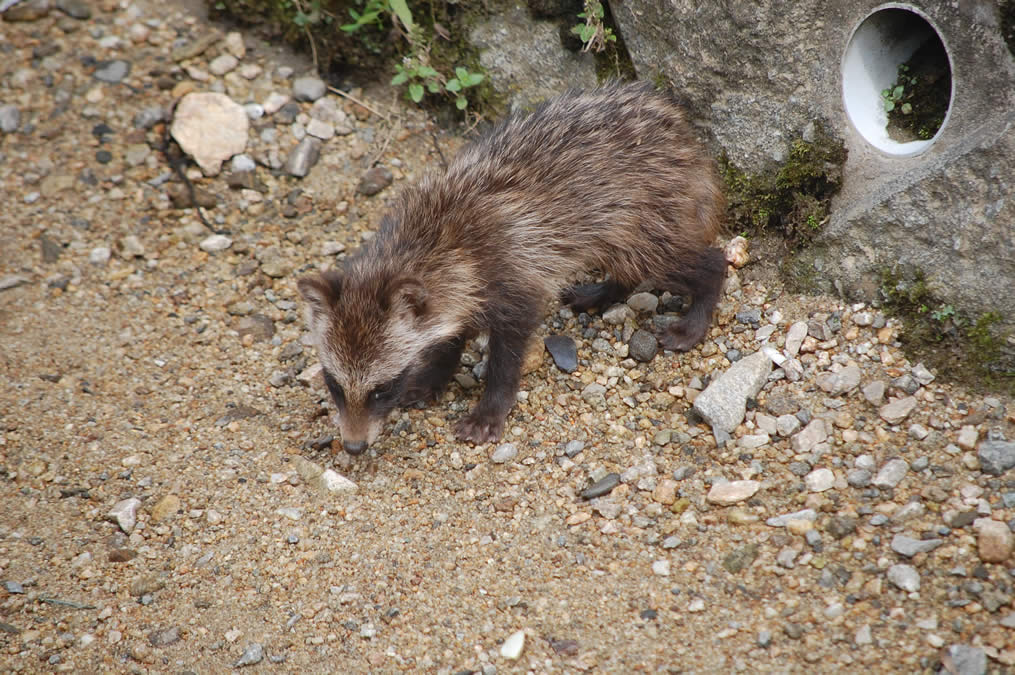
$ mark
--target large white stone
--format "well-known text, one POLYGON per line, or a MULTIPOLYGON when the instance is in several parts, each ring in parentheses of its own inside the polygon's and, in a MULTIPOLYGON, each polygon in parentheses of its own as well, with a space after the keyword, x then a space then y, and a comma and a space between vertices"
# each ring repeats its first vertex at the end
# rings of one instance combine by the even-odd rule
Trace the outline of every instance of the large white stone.
POLYGON ((248 134, 248 117, 243 107, 224 94, 209 92, 194 92, 183 97, 177 106, 171 128, 172 135, 183 151, 192 157, 206 175, 217 175, 221 168, 222 162, 245 150, 248 134))

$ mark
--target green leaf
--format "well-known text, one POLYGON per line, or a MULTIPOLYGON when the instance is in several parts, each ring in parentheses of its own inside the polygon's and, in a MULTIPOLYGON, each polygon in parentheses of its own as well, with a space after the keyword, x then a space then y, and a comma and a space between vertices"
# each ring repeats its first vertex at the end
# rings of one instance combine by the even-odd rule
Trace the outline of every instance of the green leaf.
POLYGON ((455 68, 455 73, 459 80, 464 80, 468 77, 468 70, 463 67, 459 66, 455 68))
POLYGON ((891 100, 886 100, 884 104, 885 110, 887 112, 891 112, 893 111, 895 107, 895 103, 891 100))
POLYGON ((390 6, 408 31, 412 31, 414 25, 411 12, 407 4, 406 0, 390 0, 390 6))
POLYGON ((409 74, 404 70, 400 70, 392 79, 390 83, 392 85, 399 85, 407 82, 409 78, 409 74))
POLYGON ((892 92, 892 96, 893 100, 897 100, 901 99, 904 93, 904 86, 900 85, 896 86, 892 92))
POLYGON ((905 115, 909 115, 912 111, 912 107, 910 103, 906 102, 901 107, 901 112, 905 115))
POLYGON ((422 100, 424 93, 424 88, 422 84, 417 83, 413 83, 409 85, 409 91, 410 97, 413 102, 418 103, 422 100))
POLYGON ((481 83, 484 79, 484 75, 480 73, 468 73, 466 78, 463 82, 463 87, 469 87, 477 85, 481 83))
POLYGON ((444 85, 446 89, 451 92, 458 92, 462 89, 462 85, 457 78, 453 78, 444 85))
POLYGON ((468 103, 467 99, 463 96, 459 96, 456 100, 456 106, 459 110, 463 110, 467 107, 468 103))
POLYGON ((429 66, 421 66, 417 69, 417 73, 422 77, 427 78, 434 77, 438 76, 438 72, 433 68, 429 66))
POLYGON ((439 93, 440 89, 440 84, 437 80, 429 79, 426 84, 427 88, 430 93, 439 93))

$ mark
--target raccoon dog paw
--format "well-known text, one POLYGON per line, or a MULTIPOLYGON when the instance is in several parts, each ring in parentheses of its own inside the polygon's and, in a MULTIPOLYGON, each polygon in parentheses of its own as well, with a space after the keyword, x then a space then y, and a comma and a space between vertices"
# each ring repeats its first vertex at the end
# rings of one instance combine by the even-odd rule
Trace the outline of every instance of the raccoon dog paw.
POLYGON ((689 351, 703 339, 708 329, 708 323, 684 320, 664 330, 658 337, 663 348, 672 351, 689 351))
POLYGON ((458 422, 455 432, 458 439, 464 441, 470 441, 477 445, 496 441, 501 437, 505 423, 504 420, 492 420, 484 416, 472 413, 458 422))

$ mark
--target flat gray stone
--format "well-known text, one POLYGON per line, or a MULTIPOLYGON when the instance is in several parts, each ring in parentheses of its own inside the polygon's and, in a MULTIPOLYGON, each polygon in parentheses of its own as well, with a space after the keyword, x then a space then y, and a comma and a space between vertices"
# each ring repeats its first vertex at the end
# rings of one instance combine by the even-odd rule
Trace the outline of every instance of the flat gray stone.
POLYGON ((770 373, 772 362, 763 352, 759 351, 736 362, 729 369, 710 384, 695 400, 692 408, 714 428, 728 434, 735 430, 743 419, 746 412, 747 399, 757 395, 770 373))
POLYGON ((916 408, 917 402, 916 398, 912 396, 908 396, 893 401, 882 406, 879 410, 880 417, 886 422, 890 424, 898 424, 905 420, 912 411, 916 408))
POLYGON ((834 373, 829 372, 820 374, 817 379, 817 383, 822 390, 832 396, 836 396, 848 393, 858 387, 860 382, 862 373, 859 367, 855 364, 851 364, 839 371, 834 373))
POLYGON ((886 576, 890 582, 900 589, 909 592, 915 592, 919 590, 920 586, 920 576, 916 568, 910 565, 901 563, 890 566, 886 576))
POLYGON ((900 533, 895 535, 892 540, 891 545, 892 550, 901 555, 910 558, 920 553, 927 553, 936 549, 945 542, 941 539, 916 539, 900 533))
POLYGON ((100 81, 108 83, 118 83, 124 79, 130 71, 130 63, 123 60, 112 60, 100 64, 98 68, 94 71, 93 76, 100 81))
POLYGON ((878 487, 889 487, 894 488, 905 476, 908 472, 909 468, 909 464, 904 460, 900 458, 894 458, 885 463, 877 474, 873 479, 873 484, 878 487))
POLYGON ((796 520, 805 520, 813 522, 817 517, 817 512, 812 509, 804 509, 804 510, 782 515, 771 517, 766 520, 766 525, 773 527, 785 527, 790 522, 796 520))
POLYGON ((312 102, 324 96, 327 90, 327 86, 325 82, 319 78, 314 76, 304 76, 295 79, 292 88, 292 95, 295 100, 312 102))
POLYGON ((886 389, 886 384, 882 381, 876 380, 865 385, 861 391, 866 401, 872 405, 880 405, 883 401, 886 389))
POLYGON ((824 421, 818 418, 812 420, 804 429, 792 437, 791 444, 793 451, 799 454, 810 452, 816 445, 825 441, 827 437, 824 421))
POLYGON ((1 278, 0 279, 0 291, 11 289, 29 283, 29 279, 21 275, 7 275, 1 278))
POLYGON ((85 20, 91 18, 92 15, 91 8, 85 0, 54 0, 53 6, 62 11, 72 18, 79 20, 85 20))
POLYGON ((987 670, 987 657, 982 648, 965 645, 950 645, 945 658, 950 662, 949 672, 955 675, 983 675, 987 670))
POLYGON ((602 312, 602 318, 604 322, 614 325, 623 325, 626 320, 635 318, 635 313, 627 304, 616 304, 602 312))

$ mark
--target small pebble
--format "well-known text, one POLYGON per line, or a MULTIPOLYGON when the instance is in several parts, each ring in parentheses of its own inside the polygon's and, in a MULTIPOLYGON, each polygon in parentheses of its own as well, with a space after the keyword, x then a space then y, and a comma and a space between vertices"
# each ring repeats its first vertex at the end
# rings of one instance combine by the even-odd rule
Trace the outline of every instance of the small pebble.
POLYGON ((519 630, 508 637, 501 646, 500 651, 500 655, 504 658, 510 660, 516 660, 521 656, 525 643, 525 631, 519 630))
POLYGON ((514 443, 505 443, 498 446, 491 455, 491 461, 495 463, 501 464, 509 462, 515 458, 518 454, 518 449, 514 443))

